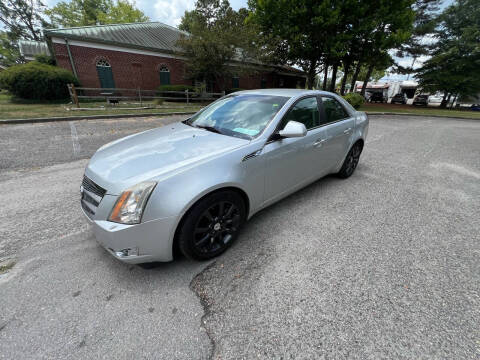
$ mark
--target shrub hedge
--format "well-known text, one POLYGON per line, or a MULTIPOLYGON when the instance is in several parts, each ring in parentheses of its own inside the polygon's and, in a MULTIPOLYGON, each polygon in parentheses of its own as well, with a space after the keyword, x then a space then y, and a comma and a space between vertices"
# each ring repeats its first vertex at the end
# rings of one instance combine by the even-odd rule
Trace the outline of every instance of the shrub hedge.
POLYGON ((360 106, 364 104, 365 100, 364 97, 357 93, 349 93, 343 96, 343 98, 351 105, 356 109, 360 108, 360 106))
POLYGON ((26 99, 47 100, 63 99, 69 96, 67 84, 72 83, 79 86, 78 80, 67 70, 54 66, 33 61, 26 64, 12 66, 0 73, 0 87, 9 90, 15 96, 26 99))

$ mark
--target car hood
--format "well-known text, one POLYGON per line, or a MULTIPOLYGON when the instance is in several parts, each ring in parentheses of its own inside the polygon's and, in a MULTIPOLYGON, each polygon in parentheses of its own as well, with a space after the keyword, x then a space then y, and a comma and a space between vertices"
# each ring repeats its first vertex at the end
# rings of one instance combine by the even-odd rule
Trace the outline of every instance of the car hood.
POLYGON ((123 138, 102 146, 92 157, 85 171, 85 175, 102 187, 106 189, 108 194, 118 195, 127 188, 140 182, 153 179, 158 179, 163 176, 169 176, 185 168, 196 165, 211 158, 248 144, 249 140, 241 139, 215 133, 186 125, 182 123, 174 123, 123 138))

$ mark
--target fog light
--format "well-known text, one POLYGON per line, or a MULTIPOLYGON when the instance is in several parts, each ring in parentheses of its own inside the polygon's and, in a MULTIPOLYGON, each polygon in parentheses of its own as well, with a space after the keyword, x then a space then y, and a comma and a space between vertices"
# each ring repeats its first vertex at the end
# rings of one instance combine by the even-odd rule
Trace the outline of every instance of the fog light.
POLYGON ((115 253, 117 257, 125 257, 134 256, 138 256, 139 252, 138 247, 134 248, 131 248, 123 249, 119 251, 116 251, 115 253))

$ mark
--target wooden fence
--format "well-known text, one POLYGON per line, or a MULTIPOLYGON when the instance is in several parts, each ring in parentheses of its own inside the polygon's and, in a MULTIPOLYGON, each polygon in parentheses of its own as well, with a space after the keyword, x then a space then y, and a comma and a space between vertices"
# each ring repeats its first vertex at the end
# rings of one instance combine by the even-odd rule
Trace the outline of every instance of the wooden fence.
POLYGON ((225 95, 225 92, 215 93, 202 93, 187 90, 183 91, 143 90, 145 89, 103 88, 95 88, 77 87, 72 84, 68 84, 68 90, 73 103, 79 108, 80 99, 85 99, 98 100, 103 99, 110 104, 114 104, 128 100, 139 101, 142 107, 143 102, 156 99, 162 99, 166 101, 180 102, 184 102, 187 104, 194 102, 206 102, 213 101, 225 95))

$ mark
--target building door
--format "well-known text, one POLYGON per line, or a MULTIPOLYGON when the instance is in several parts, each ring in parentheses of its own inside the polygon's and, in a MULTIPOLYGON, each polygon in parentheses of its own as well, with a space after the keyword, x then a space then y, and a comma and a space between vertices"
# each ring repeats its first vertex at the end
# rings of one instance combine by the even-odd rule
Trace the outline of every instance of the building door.
POLYGON ((160 69, 160 84, 163 85, 170 85, 170 72, 167 66, 161 66, 160 69))
POLYGON ((232 88, 236 89, 240 88, 239 79, 239 77, 238 76, 234 76, 232 79, 232 88))
POLYGON ((115 84, 114 83, 112 70, 110 65, 108 61, 104 59, 98 60, 96 66, 101 88, 115 88, 115 84))

